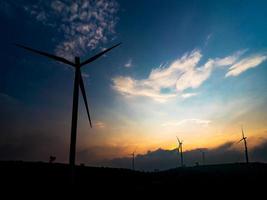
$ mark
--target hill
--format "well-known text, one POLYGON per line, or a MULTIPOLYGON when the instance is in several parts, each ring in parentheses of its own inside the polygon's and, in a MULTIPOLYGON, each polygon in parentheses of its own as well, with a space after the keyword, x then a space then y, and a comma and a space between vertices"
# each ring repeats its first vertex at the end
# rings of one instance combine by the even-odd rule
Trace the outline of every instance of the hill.
POLYGON ((4 161, 0 161, 1 185, 10 189, 38 187, 47 191, 51 189, 68 188, 77 188, 81 190, 85 188, 92 193, 105 194, 121 194, 125 193, 137 195, 137 194, 164 193, 169 191, 175 192, 190 188, 194 191, 198 191, 210 189, 225 190, 225 191, 236 190, 240 187, 249 189, 250 190, 255 187, 259 189, 264 187, 264 183, 267 179, 267 164, 261 163, 239 164, 241 163, 201 166, 193 167, 179 168, 156 172, 147 172, 133 171, 128 169, 102 168, 82 166, 77 166, 75 172, 75 184, 70 184, 70 170, 68 165, 56 163, 52 164, 40 162, 4 161))

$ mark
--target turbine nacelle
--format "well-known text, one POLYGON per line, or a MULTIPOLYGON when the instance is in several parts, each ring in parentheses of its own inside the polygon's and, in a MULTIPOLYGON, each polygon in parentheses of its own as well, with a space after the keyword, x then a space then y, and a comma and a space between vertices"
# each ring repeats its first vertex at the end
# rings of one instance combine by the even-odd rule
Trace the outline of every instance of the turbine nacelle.
POLYGON ((80 66, 80 57, 76 56, 75 57, 74 61, 75 59, 75 67, 80 68, 79 64, 80 66))
POLYGON ((177 137, 176 136, 178 143, 179 147, 178 145, 178 150, 182 147, 183 141, 182 141, 177 137))

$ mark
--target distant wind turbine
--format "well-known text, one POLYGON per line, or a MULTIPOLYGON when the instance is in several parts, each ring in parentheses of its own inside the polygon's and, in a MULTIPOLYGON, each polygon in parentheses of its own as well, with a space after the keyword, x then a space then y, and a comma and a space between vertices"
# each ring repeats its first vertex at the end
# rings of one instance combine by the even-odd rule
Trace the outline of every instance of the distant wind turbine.
POLYGON ((205 165, 205 151, 203 150, 201 151, 202 155, 202 165, 205 165))
POLYGON ((75 61, 74 63, 64 58, 54 55, 41 51, 30 48, 23 45, 17 44, 15 44, 16 46, 32 52, 49 58, 56 61, 66 64, 74 68, 75 72, 74 84, 73 101, 72 115, 71 134, 70 148, 69 157, 69 164, 74 170, 75 164, 76 145, 77 125, 78 108, 79 92, 79 86, 81 90, 81 91, 84 101, 87 113, 89 120, 90 126, 92 129, 92 124, 89 112, 84 84, 81 73, 81 67, 82 67, 94 61, 112 49, 120 45, 122 43, 119 43, 101 52, 82 62, 80 62, 80 57, 75 57, 75 61))
POLYGON ((249 163, 248 152, 247 141, 247 137, 245 137, 243 129, 243 127, 241 127, 242 133, 242 139, 237 142, 237 143, 241 143, 239 142, 244 141, 244 145, 245 155, 246 163, 249 163))
POLYGON ((176 137, 178 142, 178 152, 180 153, 181 163, 181 167, 185 166, 184 165, 183 160, 183 151, 182 144, 183 146, 183 141, 180 141, 178 137, 176 137))
POLYGON ((132 170, 135 170, 135 151, 131 154, 132 158, 132 170))

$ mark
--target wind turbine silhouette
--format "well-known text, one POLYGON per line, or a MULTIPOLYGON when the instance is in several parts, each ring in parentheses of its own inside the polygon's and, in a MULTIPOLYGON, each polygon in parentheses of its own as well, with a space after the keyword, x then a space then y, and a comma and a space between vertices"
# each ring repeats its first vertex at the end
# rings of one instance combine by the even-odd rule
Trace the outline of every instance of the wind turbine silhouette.
POLYGON ((81 67, 82 67, 94 61, 112 49, 120 45, 122 43, 119 43, 101 52, 82 62, 80 62, 80 57, 75 57, 75 61, 74 63, 64 58, 41 51, 18 44, 14 44, 18 47, 49 58, 56 61, 66 64, 74 68, 75 70, 74 86, 73 99, 72 117, 71 132, 70 150, 69 155, 69 164, 74 170, 75 164, 76 145, 77 127, 78 105, 79 95, 79 87, 80 87, 84 101, 89 121, 90 125, 91 129, 92 128, 92 124, 87 101, 85 89, 84 84, 81 73, 81 67))
POLYGON ((243 127, 241 127, 242 133, 242 139, 237 142, 237 143, 241 143, 239 142, 244 141, 245 156, 246 162, 247 163, 249 163, 248 153, 247 142, 247 137, 245 137, 243 129, 243 127))
POLYGON ((202 157, 202 165, 205 165, 205 151, 203 150, 201 151, 202 157))
POLYGON ((135 149, 132 154, 130 154, 132 157, 132 170, 135 170, 135 155, 136 149, 135 149))
POLYGON ((132 156, 132 170, 135 170, 135 151, 131 154, 132 156))
POLYGON ((185 166, 184 165, 183 160, 183 151, 182 147, 183 141, 180 141, 178 137, 176 137, 178 142, 178 152, 180 152, 181 163, 181 167, 185 166))

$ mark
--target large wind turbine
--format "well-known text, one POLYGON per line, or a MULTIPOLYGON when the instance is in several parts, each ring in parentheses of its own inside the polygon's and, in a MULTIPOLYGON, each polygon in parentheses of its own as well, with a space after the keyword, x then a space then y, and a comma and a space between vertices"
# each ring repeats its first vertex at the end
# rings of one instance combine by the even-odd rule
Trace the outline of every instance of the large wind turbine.
POLYGON ((248 153, 247 142, 247 137, 245 137, 243 129, 243 127, 241 127, 242 133, 242 139, 237 142, 240 143, 241 141, 245 141, 244 142, 245 155, 246 163, 249 163, 248 153))
POLYGON ((180 141, 178 137, 177 136, 178 146, 178 152, 180 153, 181 163, 181 167, 185 166, 184 165, 183 160, 183 151, 182 147, 183 141, 180 141))
POLYGON ((72 115, 71 134, 70 148, 69 157, 69 165, 74 168, 75 164, 76 145, 77 125, 78 108, 79 92, 79 87, 80 87, 83 97, 89 121, 91 127, 92 129, 92 124, 89 112, 84 84, 81 73, 81 67, 82 67, 94 61, 98 58, 112 49, 120 45, 122 43, 120 43, 101 52, 82 62, 80 62, 80 57, 75 57, 75 61, 74 63, 64 58, 41 51, 30 48, 23 45, 17 44, 15 44, 16 46, 32 52, 41 55, 68 65, 74 68, 75 72, 74 84, 73 101, 72 115))

